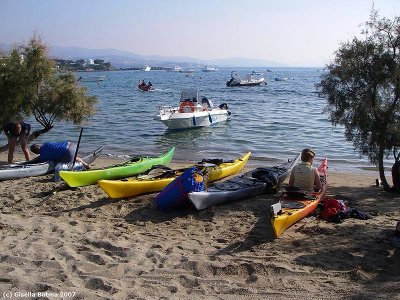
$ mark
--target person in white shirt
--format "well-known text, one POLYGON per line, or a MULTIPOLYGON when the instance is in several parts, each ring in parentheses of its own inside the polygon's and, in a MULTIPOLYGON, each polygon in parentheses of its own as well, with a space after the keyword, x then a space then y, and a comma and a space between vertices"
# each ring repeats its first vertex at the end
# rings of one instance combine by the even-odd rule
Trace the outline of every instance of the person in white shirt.
POLYGON ((289 186, 293 186, 306 191, 312 192, 321 190, 321 183, 319 173, 317 168, 312 165, 315 156, 315 152, 312 149, 306 148, 302 150, 301 157, 301 162, 293 168, 290 177, 289 182, 289 186))

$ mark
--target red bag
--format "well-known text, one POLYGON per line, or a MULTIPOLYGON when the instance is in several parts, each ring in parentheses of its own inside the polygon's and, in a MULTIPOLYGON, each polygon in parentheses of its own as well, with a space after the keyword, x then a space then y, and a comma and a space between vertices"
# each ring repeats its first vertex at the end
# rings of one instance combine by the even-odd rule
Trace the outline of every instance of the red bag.
POLYGON ((322 212, 320 213, 320 217, 324 219, 328 220, 335 216, 337 213, 341 212, 345 213, 349 211, 349 209, 346 205, 344 201, 332 198, 326 198, 321 202, 323 206, 322 212))

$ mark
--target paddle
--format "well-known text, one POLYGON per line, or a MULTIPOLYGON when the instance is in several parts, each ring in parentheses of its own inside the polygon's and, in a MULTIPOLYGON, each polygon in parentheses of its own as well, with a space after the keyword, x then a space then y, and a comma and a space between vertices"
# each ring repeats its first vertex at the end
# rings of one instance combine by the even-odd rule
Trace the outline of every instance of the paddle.
POLYGON ((81 139, 82 134, 83 132, 83 128, 81 128, 81 129, 77 145, 73 161, 71 168, 71 171, 73 171, 75 162, 76 162, 77 155, 81 139))

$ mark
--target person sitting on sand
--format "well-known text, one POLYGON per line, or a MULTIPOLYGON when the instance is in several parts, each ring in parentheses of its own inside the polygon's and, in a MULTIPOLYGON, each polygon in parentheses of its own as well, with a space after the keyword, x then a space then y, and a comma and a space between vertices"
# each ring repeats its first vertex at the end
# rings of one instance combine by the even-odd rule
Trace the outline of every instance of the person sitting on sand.
POLYGON ((8 139, 8 163, 12 163, 14 155, 15 148, 18 141, 21 143, 21 148, 24 154, 27 161, 30 160, 30 153, 28 147, 27 148, 28 143, 28 139, 31 129, 31 125, 27 123, 21 122, 12 122, 5 125, 3 129, 8 139))
MULTIPOLYGON (((47 142, 41 145, 37 144, 33 144, 30 149, 34 153, 40 155, 37 159, 41 162, 52 161, 56 163, 73 163, 76 150, 76 145, 68 141, 61 142, 47 142)), ((89 165, 85 162, 78 156, 76 158, 76 162, 80 162, 87 169, 89 169, 89 165)))
POLYGON ((290 177, 289 182, 289 186, 293 186, 306 191, 312 192, 321 190, 321 183, 319 173, 317 168, 312 166, 315 155, 315 152, 308 148, 304 148, 301 153, 301 162, 293 168, 290 177))

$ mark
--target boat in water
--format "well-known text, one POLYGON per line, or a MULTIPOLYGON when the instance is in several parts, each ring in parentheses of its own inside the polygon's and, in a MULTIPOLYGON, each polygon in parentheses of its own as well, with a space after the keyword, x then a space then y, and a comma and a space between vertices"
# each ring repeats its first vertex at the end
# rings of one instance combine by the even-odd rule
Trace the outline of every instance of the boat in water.
POLYGON ((195 70, 193 69, 182 69, 180 72, 180 73, 191 74, 195 72, 195 70))
POLYGON ((151 67, 147 65, 143 66, 142 70, 145 71, 150 71, 151 69, 151 67))
POLYGON ((251 74, 252 75, 256 75, 260 76, 264 75, 264 73, 256 71, 253 70, 251 74))
POLYGON ((176 107, 166 106, 158 106, 158 112, 154 119, 160 121, 170 129, 185 129, 199 127, 211 126, 226 121, 230 113, 227 104, 223 103, 216 108, 214 108, 213 103, 205 97, 200 99, 198 89, 184 89, 181 94, 180 105, 176 107))
POLYGON ((106 76, 104 75, 100 76, 80 76, 77 80, 77 81, 88 82, 95 82, 104 81, 106 78, 106 76))
POLYGON ((288 81, 288 78, 286 77, 277 77, 273 80, 278 81, 288 81))
POLYGON ((216 72, 218 69, 214 67, 205 66, 202 70, 204 72, 216 72))
POLYGON ((235 86, 256 86, 267 83, 263 77, 259 78, 254 77, 253 75, 249 75, 245 77, 239 77, 236 72, 232 72, 231 75, 231 79, 225 84, 230 87, 235 86))
POLYGON ((153 90, 153 86, 150 81, 147 85, 144 81, 145 80, 141 80, 138 85, 138 88, 143 91, 149 91, 153 90))
POLYGON ((167 72, 181 72, 182 70, 183 69, 179 66, 175 66, 173 67, 169 67, 165 69, 167 72))

